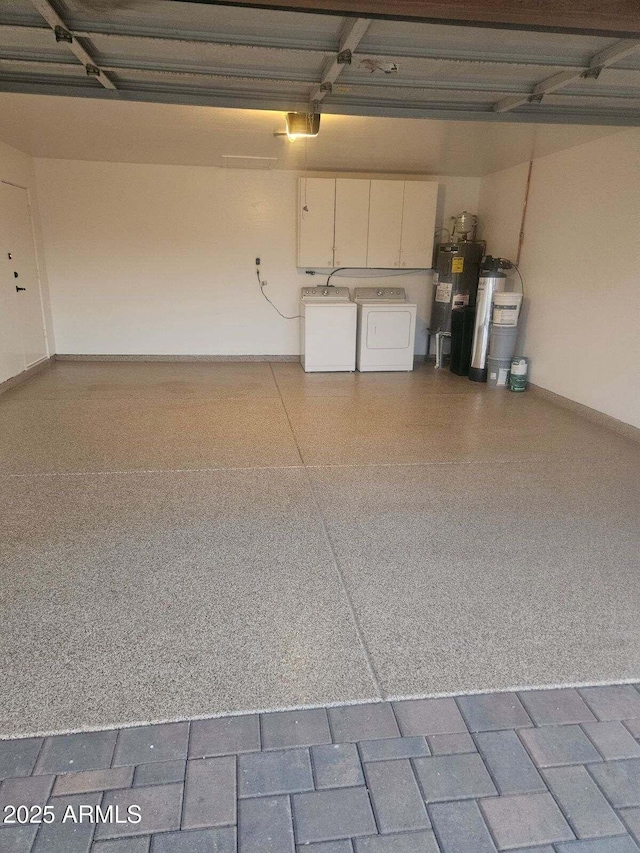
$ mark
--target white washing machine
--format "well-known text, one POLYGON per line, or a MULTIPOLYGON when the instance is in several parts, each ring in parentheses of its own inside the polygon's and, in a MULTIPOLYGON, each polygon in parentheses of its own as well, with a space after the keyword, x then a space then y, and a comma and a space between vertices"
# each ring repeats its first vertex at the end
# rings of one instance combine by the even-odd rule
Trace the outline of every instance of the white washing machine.
POLYGON ((414 364, 414 349, 417 309, 417 305, 408 301, 404 288, 391 287, 377 288, 366 287, 355 289, 355 298, 358 308, 357 365, 358 371, 412 371, 414 364))
POLYGON ((318 287, 301 288, 300 314, 301 318, 301 363, 306 372, 354 371, 356 358, 357 305, 350 299, 349 289, 345 287, 318 287))

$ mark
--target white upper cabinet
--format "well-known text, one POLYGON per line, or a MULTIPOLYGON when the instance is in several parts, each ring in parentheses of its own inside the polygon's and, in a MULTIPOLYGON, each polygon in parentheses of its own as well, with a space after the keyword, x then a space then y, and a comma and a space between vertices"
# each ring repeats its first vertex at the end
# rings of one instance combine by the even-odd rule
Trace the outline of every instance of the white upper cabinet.
POLYGON ((404 182, 389 180, 371 180, 368 232, 368 239, 367 268, 391 268, 400 266, 400 253, 404 188, 404 182))
POLYGON ((405 268, 428 269, 432 267, 434 235, 438 190, 438 184, 424 181, 373 180, 338 178, 301 178, 299 188, 298 245, 298 266, 309 268, 405 268))
POLYGON ((298 267, 329 268, 334 267, 334 249, 335 195, 335 179, 311 178, 301 178, 299 188, 298 267))
POLYGON ((411 268, 431 268, 433 261, 433 250, 438 188, 438 183, 414 181, 405 181, 404 186, 404 192, 402 222, 400 254, 400 262, 402 267, 411 268))
POLYGON ((370 192, 370 181, 359 179, 346 179, 336 178, 335 213, 334 267, 365 268, 367 264, 368 229, 370 192))

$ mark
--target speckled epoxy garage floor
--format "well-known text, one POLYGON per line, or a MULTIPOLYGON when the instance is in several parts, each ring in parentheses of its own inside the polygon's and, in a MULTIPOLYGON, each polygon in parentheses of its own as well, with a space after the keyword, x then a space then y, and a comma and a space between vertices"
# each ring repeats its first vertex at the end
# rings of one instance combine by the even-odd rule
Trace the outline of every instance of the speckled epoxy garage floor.
POLYGON ((210 716, 214 714, 486 690, 638 680, 640 676, 640 445, 536 397, 489 390, 426 365, 412 374, 304 374, 296 363, 60 363, 0 396, 0 473, 3 497, 1 737, 210 716))

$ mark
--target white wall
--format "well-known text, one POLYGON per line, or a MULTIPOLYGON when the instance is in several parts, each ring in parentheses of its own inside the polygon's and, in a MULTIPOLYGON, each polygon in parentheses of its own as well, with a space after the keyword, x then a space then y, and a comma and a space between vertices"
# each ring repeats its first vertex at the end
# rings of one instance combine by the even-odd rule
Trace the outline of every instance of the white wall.
MULTIPOLYGON (((298 322, 282 320, 261 297, 256 278, 255 257, 260 256, 268 293, 284 314, 297 315, 299 287, 324 281, 320 276, 309 278, 296 270, 297 172, 230 170, 208 167, 121 164, 39 159, 36 166, 58 353, 159 354, 291 355, 299 352, 298 322)), ((479 178, 431 178, 443 184, 439 210, 443 216, 478 207, 479 178)), ((427 274, 402 278, 410 296, 418 301, 420 316, 416 348, 424 352, 431 295, 431 277, 427 274)))
POLYGON ((477 237, 489 241, 488 252, 495 256, 516 259, 529 164, 524 163, 490 175, 482 181, 480 190, 479 203, 480 218, 477 237))
MULTIPOLYGON (((519 349, 531 359, 531 380, 538 385, 640 428, 640 130, 634 129, 534 160, 523 248, 520 266, 526 282, 526 307, 519 349)), ((527 166, 508 169, 483 179, 479 212, 489 253, 515 257, 527 166)))
POLYGON ((55 353, 55 346, 47 271, 41 226, 39 201, 37 192, 33 158, 29 155, 0 142, 0 181, 6 182, 27 188, 29 196, 36 247, 36 252, 44 312, 48 349, 50 354, 55 353))

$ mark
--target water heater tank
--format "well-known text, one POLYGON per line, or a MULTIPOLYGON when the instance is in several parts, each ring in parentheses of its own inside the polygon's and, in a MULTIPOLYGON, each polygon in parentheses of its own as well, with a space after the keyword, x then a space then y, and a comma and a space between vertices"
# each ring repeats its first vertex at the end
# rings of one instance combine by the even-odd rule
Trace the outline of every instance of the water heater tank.
POLYGON ((462 241, 458 243, 448 243, 438 246, 436 272, 429 329, 432 334, 451 331, 451 313, 453 309, 475 305, 480 265, 485 244, 478 242, 462 241))

